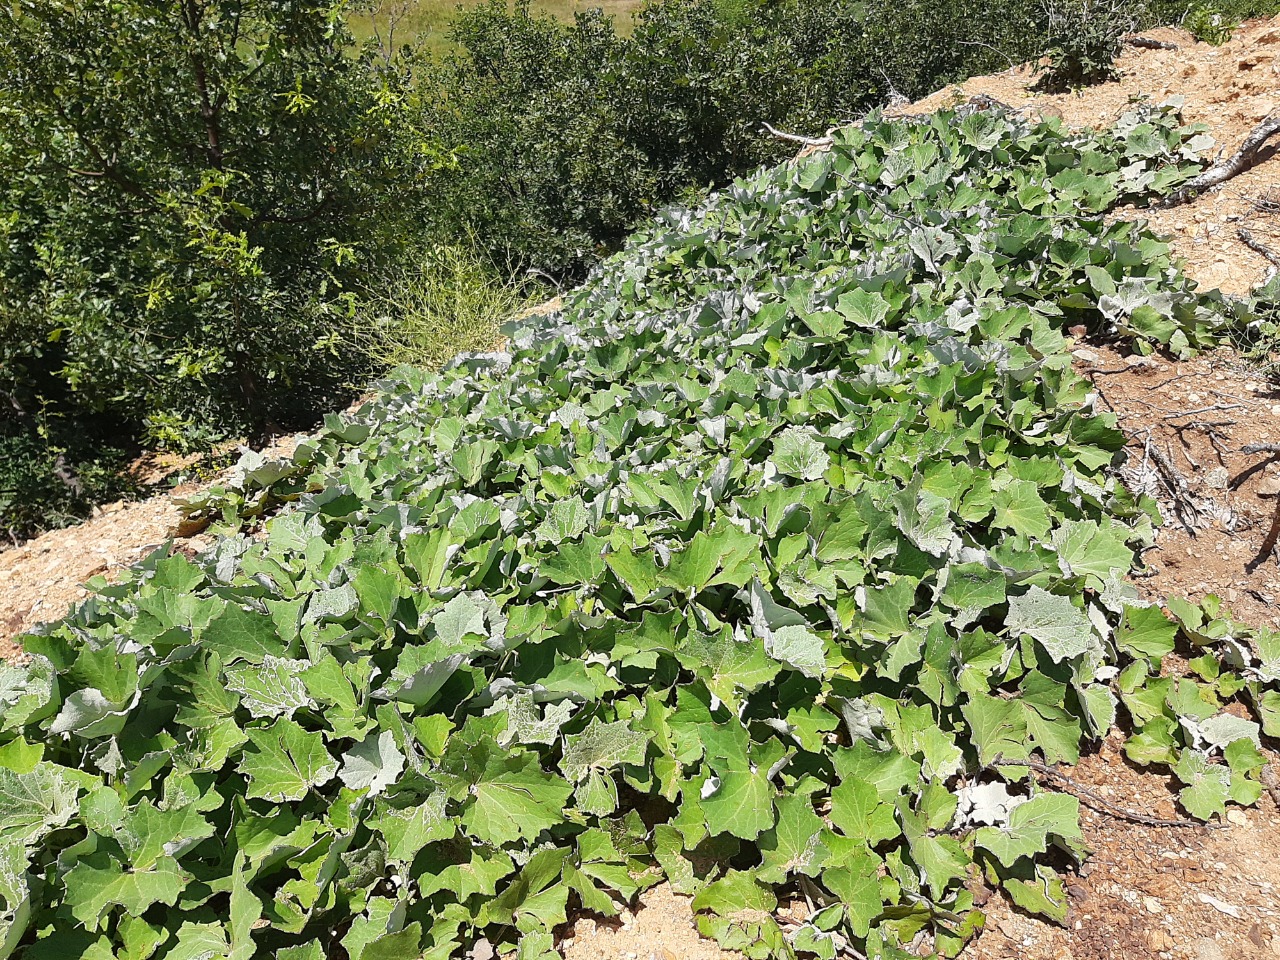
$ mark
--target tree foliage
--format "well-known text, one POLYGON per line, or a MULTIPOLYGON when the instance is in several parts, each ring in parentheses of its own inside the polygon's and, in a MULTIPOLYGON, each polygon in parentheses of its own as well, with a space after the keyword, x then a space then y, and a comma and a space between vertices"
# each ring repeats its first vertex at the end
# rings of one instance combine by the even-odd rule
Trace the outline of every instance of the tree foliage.
POLYGON ((376 73, 351 51, 337 8, 314 0, 19 0, 0 9, 0 339, 3 387, 23 408, 53 400, 81 410, 104 411, 155 440, 178 444, 259 425, 329 398, 348 374, 338 345, 362 272, 394 246, 400 205, 417 163, 397 106, 402 92, 391 75, 376 73))

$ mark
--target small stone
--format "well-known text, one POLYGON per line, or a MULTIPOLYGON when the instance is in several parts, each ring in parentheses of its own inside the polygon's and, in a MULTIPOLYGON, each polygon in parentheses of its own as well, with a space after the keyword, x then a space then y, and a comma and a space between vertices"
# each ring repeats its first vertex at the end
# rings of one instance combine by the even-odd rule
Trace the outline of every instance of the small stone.
POLYGON ((1143 905, 1148 912, 1154 915, 1161 915, 1164 911, 1163 905, 1156 897, 1147 896, 1142 899, 1143 905))
POLYGON ((1233 824, 1240 826, 1248 826, 1249 820, 1244 811, 1237 809, 1232 809, 1226 812, 1226 819, 1233 824))

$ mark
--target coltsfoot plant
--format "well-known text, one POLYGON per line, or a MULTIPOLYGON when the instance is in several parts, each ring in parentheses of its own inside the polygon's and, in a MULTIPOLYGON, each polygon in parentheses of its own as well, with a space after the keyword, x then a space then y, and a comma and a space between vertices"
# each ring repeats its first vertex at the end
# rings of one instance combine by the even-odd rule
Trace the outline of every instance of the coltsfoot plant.
POLYGON ((1204 139, 1164 114, 1129 118, 1111 133, 1076 134, 993 113, 915 122, 876 120, 839 132, 832 150, 734 184, 696 210, 669 210, 604 266, 560 314, 515 333, 509 352, 464 356, 440 374, 405 374, 305 449, 296 468, 253 465, 259 489, 283 484, 295 502, 255 536, 229 535, 198 560, 156 553, 120 585, 103 586, 72 616, 25 639, 29 665, 0 668, 0 954, 34 957, 459 958, 481 938, 526 960, 554 957, 553 929, 574 909, 610 914, 663 876, 693 899, 703 931, 753 957, 835 956, 847 943, 870 958, 905 957, 907 943, 952 956, 984 923, 972 892, 980 882, 1004 888, 1019 906, 1062 921, 1068 908, 1057 866, 1084 857, 1076 799, 1041 788, 1018 761, 1068 762, 1123 718, 1135 760, 1172 766, 1187 813, 1204 818, 1258 796, 1260 726, 1222 708, 1243 697, 1274 736, 1280 711, 1280 644, 1184 603, 1173 621, 1123 582, 1156 512, 1117 484, 1112 469, 1126 441, 1072 366, 1063 328, 1080 323, 1183 353, 1210 341, 1245 308, 1193 291, 1163 245, 1138 224, 1101 218, 1111 206, 1169 190, 1195 172, 1204 139), (1158 678, 1179 632, 1204 649, 1192 677, 1158 678), (780 896, 812 901, 806 922, 784 930, 771 916, 780 896))

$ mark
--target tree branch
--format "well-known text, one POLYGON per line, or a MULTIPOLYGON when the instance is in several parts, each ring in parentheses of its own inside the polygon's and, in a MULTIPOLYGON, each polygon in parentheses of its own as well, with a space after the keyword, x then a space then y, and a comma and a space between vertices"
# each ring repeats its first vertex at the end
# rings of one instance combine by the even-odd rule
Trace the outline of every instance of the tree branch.
POLYGON ((829 136, 814 138, 780 131, 767 122, 763 122, 763 128, 771 135, 779 139, 797 143, 807 146, 822 147, 830 147, 833 143, 833 139, 829 136))

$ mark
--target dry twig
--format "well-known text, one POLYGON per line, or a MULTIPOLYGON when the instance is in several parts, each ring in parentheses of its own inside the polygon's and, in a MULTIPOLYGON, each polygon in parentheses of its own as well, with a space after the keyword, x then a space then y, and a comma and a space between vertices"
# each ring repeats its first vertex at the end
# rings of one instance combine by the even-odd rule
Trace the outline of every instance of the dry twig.
POLYGON ((1277 807, 1280 807, 1280 775, 1275 766, 1268 762, 1263 768, 1260 774, 1259 779, 1277 807))
POLYGON ((1210 412, 1222 411, 1240 408, 1244 404, 1237 403, 1233 404, 1217 404, 1178 412, 1165 415, 1164 419, 1169 420, 1178 419, 1188 416, 1210 412))
POLYGON ((1246 572, 1252 573, 1271 556, 1280 537, 1280 497, 1277 497, 1271 525, 1258 553, 1246 566, 1246 572))
POLYGON ((1173 500, 1175 514, 1187 533, 1193 537, 1197 536, 1194 522, 1199 512, 1187 481, 1165 453, 1156 446, 1149 436, 1146 442, 1146 453, 1155 465, 1173 500), (1192 520, 1187 519, 1188 514, 1192 520))

